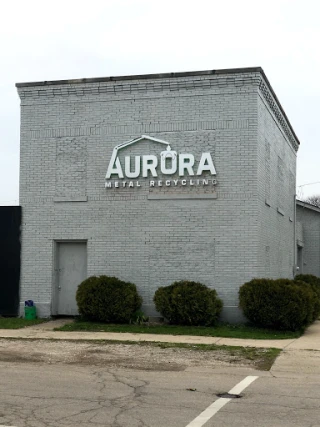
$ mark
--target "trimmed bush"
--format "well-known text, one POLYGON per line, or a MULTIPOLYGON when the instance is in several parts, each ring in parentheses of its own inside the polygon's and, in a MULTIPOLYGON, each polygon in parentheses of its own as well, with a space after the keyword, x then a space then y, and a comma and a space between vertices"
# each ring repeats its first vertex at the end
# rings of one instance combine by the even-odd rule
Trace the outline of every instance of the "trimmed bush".
POLYGON ((315 294, 315 305, 313 315, 313 321, 318 319, 320 315, 320 278, 316 276, 309 274, 301 274, 296 276, 295 277, 294 281, 304 282, 309 284, 312 288, 315 294))
POLYGON ((122 281, 115 277, 103 276, 92 276, 82 282, 79 286, 76 295, 76 299, 80 315, 87 319, 109 323, 128 323, 134 314, 141 306, 143 299, 139 296, 135 285, 131 283, 122 281))
POLYGON ((302 329, 313 321, 313 315, 315 307, 315 296, 311 286, 303 282, 286 279, 279 279, 275 280, 269 279, 254 279, 249 282, 242 285, 239 291, 239 298, 240 306, 248 320, 254 324, 261 327, 277 329, 278 330, 289 330, 294 331, 302 329))
POLYGON ((155 292, 154 301, 157 311, 168 320, 171 324, 182 325, 205 326, 214 325, 218 319, 222 309, 222 302, 217 296, 216 291, 200 283, 191 281, 179 281, 165 287, 161 287, 155 292))

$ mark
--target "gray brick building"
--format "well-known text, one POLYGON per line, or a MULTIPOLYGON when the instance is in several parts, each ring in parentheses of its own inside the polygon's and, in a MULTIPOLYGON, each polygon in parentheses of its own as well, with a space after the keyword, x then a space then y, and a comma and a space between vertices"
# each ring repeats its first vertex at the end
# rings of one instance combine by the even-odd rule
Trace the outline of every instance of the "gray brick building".
POLYGON ((298 273, 307 274, 311 274, 320 277, 320 208, 317 207, 305 202, 298 200, 297 205, 297 259, 298 273))
POLYGON ((76 313, 75 292, 79 280, 90 275, 108 274, 134 282, 143 298, 144 310, 151 315, 156 315, 152 302, 155 289, 181 279, 199 281, 215 289, 224 302, 224 318, 234 322, 242 317, 238 305, 238 287, 253 277, 293 277, 295 266, 295 200, 296 158, 299 142, 278 100, 261 68, 236 69, 16 84, 21 101, 21 138, 20 203, 22 207, 22 239, 21 300, 34 299, 40 315, 76 313))

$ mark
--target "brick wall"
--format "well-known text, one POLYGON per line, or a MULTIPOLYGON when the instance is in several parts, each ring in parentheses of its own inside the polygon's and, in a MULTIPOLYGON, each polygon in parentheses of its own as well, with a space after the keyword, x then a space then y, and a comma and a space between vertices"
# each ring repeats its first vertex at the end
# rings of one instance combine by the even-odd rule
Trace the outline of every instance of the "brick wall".
POLYGON ((274 278, 292 278, 294 273, 295 257, 295 205, 296 183, 296 148, 290 141, 276 117, 274 109, 266 100, 260 89, 257 97, 258 113, 258 192, 259 214, 258 218, 259 228, 259 276, 274 278))
MULTIPOLYGON (((216 289, 225 304, 224 315, 230 320, 239 318, 238 287, 255 276, 291 276, 293 261, 293 223, 289 220, 293 215, 293 190, 295 183, 295 147, 285 122, 270 108, 270 91, 258 89, 264 79, 259 71, 240 72, 232 74, 202 75, 109 81, 97 81, 35 86, 22 86, 18 88, 21 99, 21 146, 20 203, 23 208, 22 245, 21 301, 34 298, 42 315, 50 315, 52 295, 54 291, 54 240, 86 239, 88 243, 88 274, 109 274, 136 283, 144 302, 144 310, 155 315, 152 300, 156 288, 180 279, 196 280, 216 289), (104 188, 104 179, 113 148, 118 144, 144 134, 169 142, 173 150, 179 153, 193 153, 198 160, 203 152, 211 152, 217 172, 217 186, 166 186, 150 188, 149 179, 139 178, 140 188, 104 188), (264 203, 268 198, 270 206, 264 203)), ((145 139, 122 150, 120 158, 122 164, 124 155, 158 154, 166 147, 145 139)))

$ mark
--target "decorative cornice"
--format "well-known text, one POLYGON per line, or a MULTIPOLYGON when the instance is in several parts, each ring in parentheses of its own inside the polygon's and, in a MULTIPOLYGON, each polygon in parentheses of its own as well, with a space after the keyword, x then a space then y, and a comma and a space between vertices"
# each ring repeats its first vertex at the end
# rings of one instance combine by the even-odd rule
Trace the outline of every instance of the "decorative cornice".
POLYGON ((176 79, 170 79, 166 78, 162 80, 157 79, 148 81, 144 80, 128 81, 121 82, 116 81, 102 82, 91 82, 85 83, 78 82, 75 84, 63 84, 60 86, 55 85, 35 86, 17 86, 19 95, 21 100, 41 97, 45 98, 66 97, 73 96, 79 98, 84 96, 93 95, 93 96, 102 94, 113 95, 123 94, 134 95, 141 94, 145 92, 154 93, 166 91, 168 93, 183 90, 201 90, 213 88, 225 88, 232 85, 237 87, 247 85, 258 85, 260 80, 259 74, 241 74, 228 76, 221 75, 213 76, 198 76, 176 79))
POLYGON ((170 93, 181 90, 194 90, 198 94, 207 89, 227 88, 229 86, 239 87, 250 86, 258 87, 267 104, 296 152, 300 143, 278 99, 261 67, 252 68, 244 68, 220 70, 214 70, 178 73, 171 73, 127 76, 85 79, 50 81, 16 84, 21 100, 27 100, 33 98, 66 98, 70 96, 78 98, 89 95, 93 96, 103 94, 110 96, 122 94, 133 96, 140 94, 144 96, 163 91, 170 93))
POLYGON ((267 85, 262 78, 259 85, 259 89, 263 97, 282 128, 285 134, 295 150, 296 152, 299 147, 299 142, 279 102, 275 97, 274 93, 272 93, 267 85))

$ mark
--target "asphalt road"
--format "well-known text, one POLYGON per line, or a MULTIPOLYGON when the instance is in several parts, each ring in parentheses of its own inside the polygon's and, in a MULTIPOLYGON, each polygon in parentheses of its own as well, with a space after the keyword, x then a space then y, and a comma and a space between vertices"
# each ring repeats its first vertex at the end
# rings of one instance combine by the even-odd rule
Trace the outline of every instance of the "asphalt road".
MULTIPOLYGON (((48 358, 37 361, 37 351, 32 358, 17 358, 15 353, 10 356, 11 346, 19 346, 19 351, 23 352, 24 343, 5 342, 0 349, 0 402, 0 425, 22 427, 92 426, 169 427, 211 427, 256 426, 287 427, 320 427, 320 352, 302 351, 286 352, 278 358, 271 372, 261 372, 245 366, 234 367, 226 362, 206 364, 183 363, 183 352, 179 352, 179 363, 173 367, 167 349, 157 355, 157 363, 150 363, 143 348, 136 349, 135 358, 140 361, 131 365, 123 365, 123 355, 120 350, 118 361, 114 357, 112 363, 97 363, 89 359, 64 359, 63 349, 59 348, 60 359, 56 357, 58 345, 54 342, 47 343, 48 358), (227 402, 219 400, 218 394, 230 391, 249 376, 258 376, 241 393, 242 397, 227 402), (211 405, 221 406, 219 402, 225 404, 215 413, 215 406, 211 407, 212 417, 205 422, 199 415, 211 405)), ((77 343, 73 351, 77 355, 77 343)))

